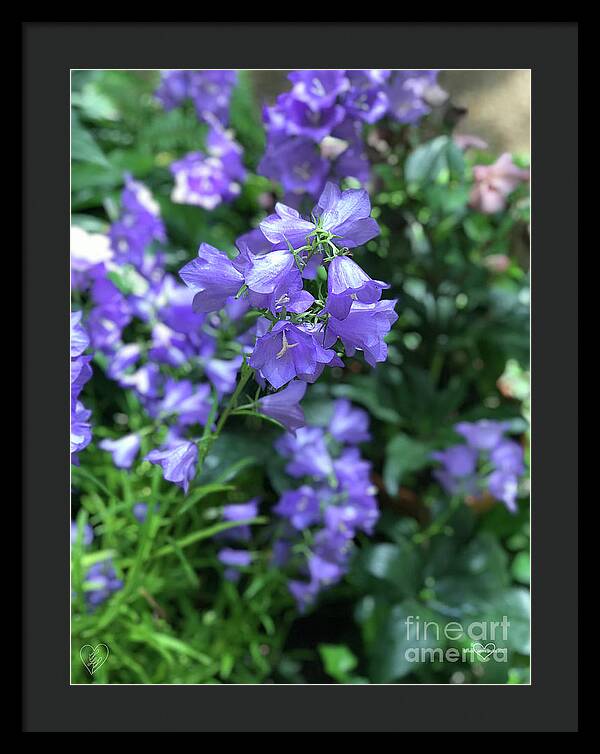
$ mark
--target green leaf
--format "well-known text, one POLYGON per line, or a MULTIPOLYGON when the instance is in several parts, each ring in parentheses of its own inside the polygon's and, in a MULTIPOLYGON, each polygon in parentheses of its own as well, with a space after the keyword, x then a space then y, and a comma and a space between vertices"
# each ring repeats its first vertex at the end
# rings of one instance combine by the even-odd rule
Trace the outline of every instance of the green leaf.
POLYGON ((400 423, 401 417, 391 406, 392 401, 382 400, 381 393, 375 393, 373 389, 373 380, 368 378, 355 378, 355 384, 343 384, 335 385, 332 390, 335 397, 342 397, 364 406, 376 418, 387 423, 396 424, 400 423))
POLYGON ((174 552, 176 547, 180 548, 184 548, 199 541, 213 537, 221 532, 226 531, 237 526, 261 524, 267 523, 268 519, 264 517, 257 517, 238 521, 224 522, 194 532, 178 540, 171 545, 167 545, 159 549, 152 557, 159 558, 174 552))
POLYGON ((73 161, 87 162, 109 168, 109 164, 104 154, 89 131, 83 127, 76 112, 71 110, 71 157, 73 161))
POLYGON ((397 494, 401 482, 406 473, 417 471, 426 466, 430 461, 431 447, 404 434, 399 434, 390 440, 386 448, 386 457, 383 470, 383 476, 387 491, 392 495, 397 494))
POLYGON ((421 185, 434 182, 445 174, 461 177, 464 172, 464 159, 462 153, 456 146, 449 136, 443 135, 417 147, 408 157, 405 166, 405 177, 407 182, 421 185))
POLYGON ((177 513, 178 516, 183 514, 203 499, 209 495, 221 492, 227 492, 235 489, 235 486, 231 485, 216 483, 211 483, 196 489, 188 496, 185 503, 177 513))
POLYGON ((100 91, 96 82, 90 81, 83 86, 80 92, 73 92, 71 100, 73 105, 78 106, 82 111, 85 117, 90 120, 106 120, 113 121, 118 120, 119 115, 118 111, 113 102, 109 97, 100 91))
POLYGON ((365 548, 359 559, 359 565, 368 575, 385 582, 391 587, 396 598, 412 596, 416 593, 420 583, 420 559, 416 548, 406 539, 396 544, 384 543, 365 548))
POLYGON ((372 681, 376 683, 387 683, 396 681, 419 669, 426 661, 428 665, 433 661, 439 660, 446 643, 444 632, 445 619, 422 604, 412 600, 393 606, 379 626, 372 649, 370 663, 370 673, 372 681), (432 624, 424 631, 425 623, 432 624))
POLYGON ((517 554, 511 566, 511 571, 513 578, 523 584, 529 585, 530 581, 530 557, 528 552, 523 551, 517 554))
POLYGON ((357 659, 350 649, 344 645, 320 644, 318 648, 324 667, 326 673, 339 682, 344 683, 348 681, 348 677, 351 671, 355 669, 358 663, 357 659))

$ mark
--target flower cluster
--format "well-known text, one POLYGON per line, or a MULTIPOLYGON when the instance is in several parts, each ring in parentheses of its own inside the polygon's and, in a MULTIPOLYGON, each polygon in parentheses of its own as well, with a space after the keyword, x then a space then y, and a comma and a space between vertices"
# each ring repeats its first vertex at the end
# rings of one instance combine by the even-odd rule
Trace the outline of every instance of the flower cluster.
POLYGON ((470 206, 486 214, 493 214, 501 211, 505 208, 508 195, 514 191, 520 183, 529 180, 529 171, 517 167, 513 162, 510 153, 504 153, 492 165, 476 165, 473 169, 475 184, 470 197, 470 206))
POLYGON ((71 463, 78 464, 77 453, 82 450, 90 443, 92 434, 90 419, 91 413, 82 403, 79 399, 82 388, 92 375, 90 363, 92 357, 84 354, 90 342, 88 335, 81 323, 82 312, 71 312, 70 354, 71 358, 71 371, 70 404, 71 410, 70 441, 71 463))
POLYGON ((505 436, 509 427, 509 423, 482 420, 474 423, 462 422, 455 425, 455 430, 466 439, 466 444, 459 444, 432 454, 433 459, 438 461, 443 465, 434 472, 435 477, 449 494, 458 494, 478 498, 486 489, 493 498, 504 503, 510 512, 515 512, 519 478, 524 472, 523 448, 516 442, 505 436))
MULTIPOLYGON (((295 380, 313 383, 327 366, 344 366, 334 346, 339 342, 350 357, 360 349, 371 366, 386 359, 387 349, 384 337, 397 317, 394 311, 395 300, 380 300, 382 291, 389 287, 387 283, 371 279, 351 257, 351 250, 376 236, 379 231, 376 221, 370 217, 370 201, 366 191, 353 189, 342 192, 334 184, 328 183, 313 210, 310 220, 302 218, 297 211, 283 204, 276 204, 276 213, 261 221, 259 231, 253 231, 237 240, 239 254, 233 259, 208 244, 201 244, 197 257, 180 271, 181 277, 193 293, 193 310, 202 313, 217 311, 234 298, 242 298, 261 314, 256 323, 256 342, 247 362, 255 371, 258 383, 278 389, 295 380)), ((271 400, 266 409, 281 411, 282 406, 271 400)))
POLYGON ((161 81, 155 96, 164 109, 168 111, 180 105, 186 100, 191 100, 195 107, 198 118, 203 121, 206 117, 206 113, 213 113, 222 123, 227 124, 229 113, 229 105, 232 91, 236 83, 237 77, 236 71, 228 70, 166 70, 161 72, 161 81))
MULTIPOLYGON (((193 475, 197 456, 197 443, 186 435, 207 423, 212 404, 211 387, 218 398, 233 391, 242 361, 246 331, 242 332, 237 340, 228 340, 225 331, 234 328, 248 306, 241 301, 210 317, 191 311, 192 293, 165 270, 165 254, 152 251, 152 243, 166 239, 157 204, 145 186, 128 178, 123 195, 123 214, 109 230, 112 257, 94 266, 80 282, 79 293, 89 295, 92 305, 87 321, 90 339, 108 377, 132 392, 153 422, 152 429, 162 432, 167 428, 161 447, 150 452, 147 459, 164 467, 165 478, 186 488, 193 475)), ((138 431, 103 439, 99 447, 111 453, 115 467, 130 469, 142 446, 142 437, 138 431)))
POLYGON ((231 131, 224 129, 220 122, 208 112, 205 117, 210 126, 206 140, 206 153, 198 151, 189 153, 171 164, 170 169, 174 176, 175 182, 171 197, 174 203, 197 205, 211 211, 222 202, 233 201, 241 192, 241 184, 245 178, 245 171, 242 161, 243 150, 233 137, 231 131))
POLYGON ((289 74, 292 89, 279 95, 274 106, 264 108, 264 119, 267 131, 267 147, 258 172, 281 184, 286 192, 285 201, 296 206, 299 198, 305 193, 316 198, 328 179, 338 181, 351 177, 363 185, 368 181, 370 173, 363 137, 363 124, 374 124, 385 116, 403 123, 415 123, 430 110, 429 102, 439 98, 440 90, 436 83, 438 70, 412 70, 396 71, 371 69, 367 70, 298 70, 289 74))
POLYGON ((160 209, 147 187, 143 184, 133 179, 130 175, 125 175, 125 188, 121 196, 122 212, 118 221, 111 226, 109 234, 111 245, 117 261, 140 266, 143 262, 146 249, 154 241, 163 242, 167 239, 164 225, 160 217, 160 209))
POLYGON ((321 590, 338 582, 347 571, 356 533, 360 531, 371 534, 379 515, 375 495, 375 490, 370 481, 370 464, 362 458, 356 444, 368 439, 368 415, 345 400, 337 400, 333 406, 333 413, 326 430, 318 426, 308 426, 283 436, 276 445, 276 449, 287 460, 286 473, 300 482, 300 486, 283 493, 274 509, 281 520, 280 535, 274 545, 273 560, 277 567, 287 566, 297 576, 289 582, 289 588, 302 611, 312 602, 321 590))

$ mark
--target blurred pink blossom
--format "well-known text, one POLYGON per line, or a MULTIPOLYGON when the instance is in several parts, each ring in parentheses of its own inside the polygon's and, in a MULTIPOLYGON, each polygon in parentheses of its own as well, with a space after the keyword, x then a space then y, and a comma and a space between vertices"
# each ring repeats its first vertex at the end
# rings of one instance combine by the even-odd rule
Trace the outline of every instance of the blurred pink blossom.
POLYGON ((523 181, 529 180, 529 171, 518 168, 513 162, 510 153, 503 153, 496 162, 489 166, 481 165, 474 166, 473 171, 475 182, 470 198, 470 206, 486 214, 492 214, 504 209, 506 197, 523 181))
POLYGON ((488 143, 484 140, 476 135, 464 134, 457 134, 459 133, 453 135, 454 142, 460 149, 465 150, 471 148, 484 150, 488 148, 488 143))

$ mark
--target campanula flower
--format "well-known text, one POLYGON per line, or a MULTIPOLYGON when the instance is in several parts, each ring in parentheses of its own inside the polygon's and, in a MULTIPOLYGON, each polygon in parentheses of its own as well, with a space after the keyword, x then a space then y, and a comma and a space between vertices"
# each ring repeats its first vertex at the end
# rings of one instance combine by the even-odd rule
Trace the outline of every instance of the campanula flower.
POLYGON ((394 72, 390 78, 386 88, 386 92, 389 104, 389 114, 402 123, 415 123, 431 111, 427 98, 428 91, 436 87, 439 70, 401 70, 394 72))
POLYGON ((225 565, 236 567, 245 567, 250 565, 252 561, 252 555, 250 552, 243 550, 238 550, 230 548, 225 548, 219 551, 218 556, 219 561, 225 565))
POLYGON ((197 258, 188 263, 181 269, 179 274, 186 285, 194 291, 193 308, 195 312, 210 312, 219 310, 224 306, 228 298, 235 295, 244 283, 244 279, 242 275, 234 266, 225 253, 206 243, 201 243, 197 258))
POLYGON ((295 529, 302 530, 320 520, 320 502, 318 496, 312 488, 306 485, 304 485, 297 489, 284 492, 274 510, 279 515, 287 519, 295 529))
POLYGON ((304 413, 300 405, 299 405, 306 391, 306 382, 296 380, 292 380, 285 388, 275 393, 268 394, 258 400, 258 405, 261 412, 275 419, 285 426, 290 432, 294 432, 305 425, 304 413))
POLYGON ((111 453, 114 465, 118 468, 126 469, 130 469, 140 449, 140 436, 134 432, 116 440, 105 439, 100 442, 99 447, 111 453))
POLYGON ((166 231, 160 215, 160 208, 150 192, 144 184, 133 179, 130 175, 125 175, 125 188, 121 196, 122 208, 122 214, 109 230, 109 236, 116 260, 137 265, 142 263, 146 249, 154 241, 164 242, 166 238, 166 231))
POLYGON ((302 379, 310 379, 315 373, 320 364, 329 364, 335 357, 335 353, 329 349, 323 348, 312 335, 290 322, 278 321, 270 331, 258 339, 253 352, 249 359, 249 365, 260 371, 263 377, 275 388, 280 388, 295 377, 302 379))
POLYGON ((384 340, 392 325, 399 318, 394 309, 397 300, 385 300, 370 304, 364 304, 358 301, 353 301, 349 312, 345 319, 341 320, 331 317, 328 323, 324 343, 325 348, 332 347, 338 338, 343 342, 347 356, 353 356, 357 350, 363 351, 366 361, 373 367, 379 362, 384 361, 387 357, 387 345, 384 340))
POLYGON ((287 473, 294 477, 310 476, 316 479, 325 479, 331 476, 333 472, 333 462, 327 448, 323 429, 318 427, 304 427, 298 429, 295 435, 285 435, 277 441, 276 448, 280 454, 290 459, 286 469, 287 473))
MULTIPOLYGON (((82 535, 82 544, 85 546, 89 546, 92 542, 94 538, 94 534, 93 529, 90 524, 86 523, 83 528, 82 535)), ((71 522, 70 539, 71 545, 74 545, 77 541, 79 533, 77 522, 73 521, 71 522)))
POLYGON ((465 438, 469 446, 478 450, 490 450, 498 445, 508 427, 507 422, 497 422, 484 419, 473 423, 465 422, 461 422, 455 425, 455 431, 465 438))
POLYGON ((348 257, 339 255, 335 257, 329 264, 328 275, 328 290, 327 309, 337 320, 344 320, 349 314, 353 301, 359 301, 363 303, 376 303, 381 297, 381 291, 390 287, 389 284, 379 281, 373 280, 363 271, 361 267, 348 257))
POLYGON ((179 485, 187 495, 189 484, 195 476, 198 456, 198 446, 193 442, 182 440, 162 448, 150 451, 146 458, 150 463, 161 465, 163 471, 163 475, 165 479, 179 485))
POLYGON ((84 582, 88 588, 85 592, 85 597, 90 609, 94 609, 104 602, 115 592, 121 589, 124 586, 122 580, 118 578, 112 560, 108 559, 92 564, 86 574, 84 582))
POLYGON ((210 387, 206 384, 195 385, 189 380, 177 380, 168 378, 164 386, 164 396, 157 408, 157 413, 159 417, 175 415, 180 426, 198 424, 205 425, 210 412, 210 387))
POLYGON ((329 107, 334 103, 338 96, 345 92, 349 87, 349 81, 344 70, 300 70, 291 72, 288 77, 293 84, 293 94, 299 100, 305 102, 315 110, 329 107))
POLYGON ((168 111, 182 104, 183 100, 190 99, 194 104, 199 120, 205 120, 207 114, 211 114, 218 118, 222 123, 226 123, 228 119, 231 94, 237 79, 237 72, 230 70, 166 70, 161 72, 161 82, 155 93, 155 97, 162 105, 164 109, 168 111))
POLYGON ((369 425, 369 417, 367 412, 361 409, 353 407, 349 401, 344 399, 338 399, 333 405, 333 413, 329 422, 329 432, 338 442, 353 445, 370 440, 370 435, 368 431, 369 425))

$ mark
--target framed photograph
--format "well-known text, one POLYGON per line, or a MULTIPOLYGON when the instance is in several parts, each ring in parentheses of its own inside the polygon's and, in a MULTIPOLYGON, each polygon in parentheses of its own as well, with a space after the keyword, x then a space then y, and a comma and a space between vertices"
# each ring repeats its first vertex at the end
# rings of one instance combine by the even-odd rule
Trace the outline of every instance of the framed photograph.
POLYGON ((577 321, 577 26, 573 24, 412 24, 104 23, 24 24, 25 556, 24 732, 317 732, 576 731, 577 321), (40 631, 53 655, 39 674, 40 631), (556 69, 560 68, 561 107, 556 107, 556 69))

